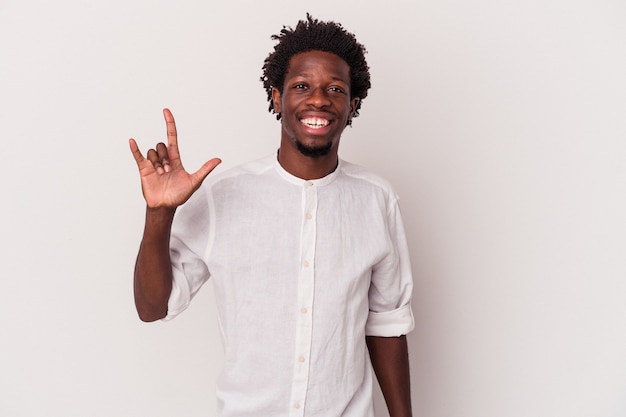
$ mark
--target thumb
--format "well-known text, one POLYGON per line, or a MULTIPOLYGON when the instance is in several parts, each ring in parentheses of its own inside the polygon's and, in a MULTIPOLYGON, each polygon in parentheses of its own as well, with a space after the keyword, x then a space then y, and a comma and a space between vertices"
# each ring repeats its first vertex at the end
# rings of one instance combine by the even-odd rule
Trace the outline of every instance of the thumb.
POLYGON ((199 186, 213 169, 222 162, 220 158, 214 158, 204 163, 200 169, 191 175, 193 184, 194 184, 194 188, 199 186))

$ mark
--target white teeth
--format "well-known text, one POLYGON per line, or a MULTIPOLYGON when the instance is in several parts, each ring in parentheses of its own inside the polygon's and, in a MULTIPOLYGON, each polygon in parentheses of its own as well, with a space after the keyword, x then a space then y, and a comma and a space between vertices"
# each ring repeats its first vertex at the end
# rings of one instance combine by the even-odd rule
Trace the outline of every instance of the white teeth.
POLYGON ((301 123, 302 123, 308 127, 313 128, 321 128, 327 126, 329 123, 329 121, 324 119, 318 118, 309 118, 305 119, 301 119, 301 123))

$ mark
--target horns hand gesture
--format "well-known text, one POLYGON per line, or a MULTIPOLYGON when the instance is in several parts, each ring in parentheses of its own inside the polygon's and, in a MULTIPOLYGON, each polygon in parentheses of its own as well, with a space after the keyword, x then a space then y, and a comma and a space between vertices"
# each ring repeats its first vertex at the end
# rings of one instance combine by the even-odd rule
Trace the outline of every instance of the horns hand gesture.
POLYGON ((144 158, 135 140, 131 138, 129 142, 131 151, 139 169, 143 195, 149 208, 174 208, 184 203, 199 187, 208 174, 222 161, 217 158, 209 160, 195 173, 189 174, 183 167, 179 153, 176 127, 173 115, 167 108, 163 110, 167 128, 167 145, 159 142, 154 149, 149 150, 144 158))

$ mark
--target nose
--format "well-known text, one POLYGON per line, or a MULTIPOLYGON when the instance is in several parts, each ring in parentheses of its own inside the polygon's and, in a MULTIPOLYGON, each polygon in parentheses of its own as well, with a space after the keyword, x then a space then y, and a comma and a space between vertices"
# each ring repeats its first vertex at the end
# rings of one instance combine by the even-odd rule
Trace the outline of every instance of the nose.
POLYGON ((330 99, 327 91, 323 88, 313 88, 307 100, 307 104, 308 104, 317 108, 322 108, 330 105, 330 99))

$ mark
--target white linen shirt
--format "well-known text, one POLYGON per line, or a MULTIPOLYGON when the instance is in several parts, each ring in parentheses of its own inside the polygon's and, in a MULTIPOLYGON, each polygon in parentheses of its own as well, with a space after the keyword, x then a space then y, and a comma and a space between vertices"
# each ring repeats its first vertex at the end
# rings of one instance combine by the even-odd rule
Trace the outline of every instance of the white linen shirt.
POLYGON ((166 321, 184 311, 203 283, 212 277, 226 361, 217 382, 218 415, 222 417, 373 417, 372 395, 373 375, 365 340, 366 336, 400 336, 412 330, 414 323, 410 305, 412 280, 407 247, 396 195, 386 181, 360 167, 341 160, 333 173, 321 179, 306 181, 285 172, 274 155, 209 177, 197 192, 177 212, 172 229, 170 248, 174 279, 166 321))

